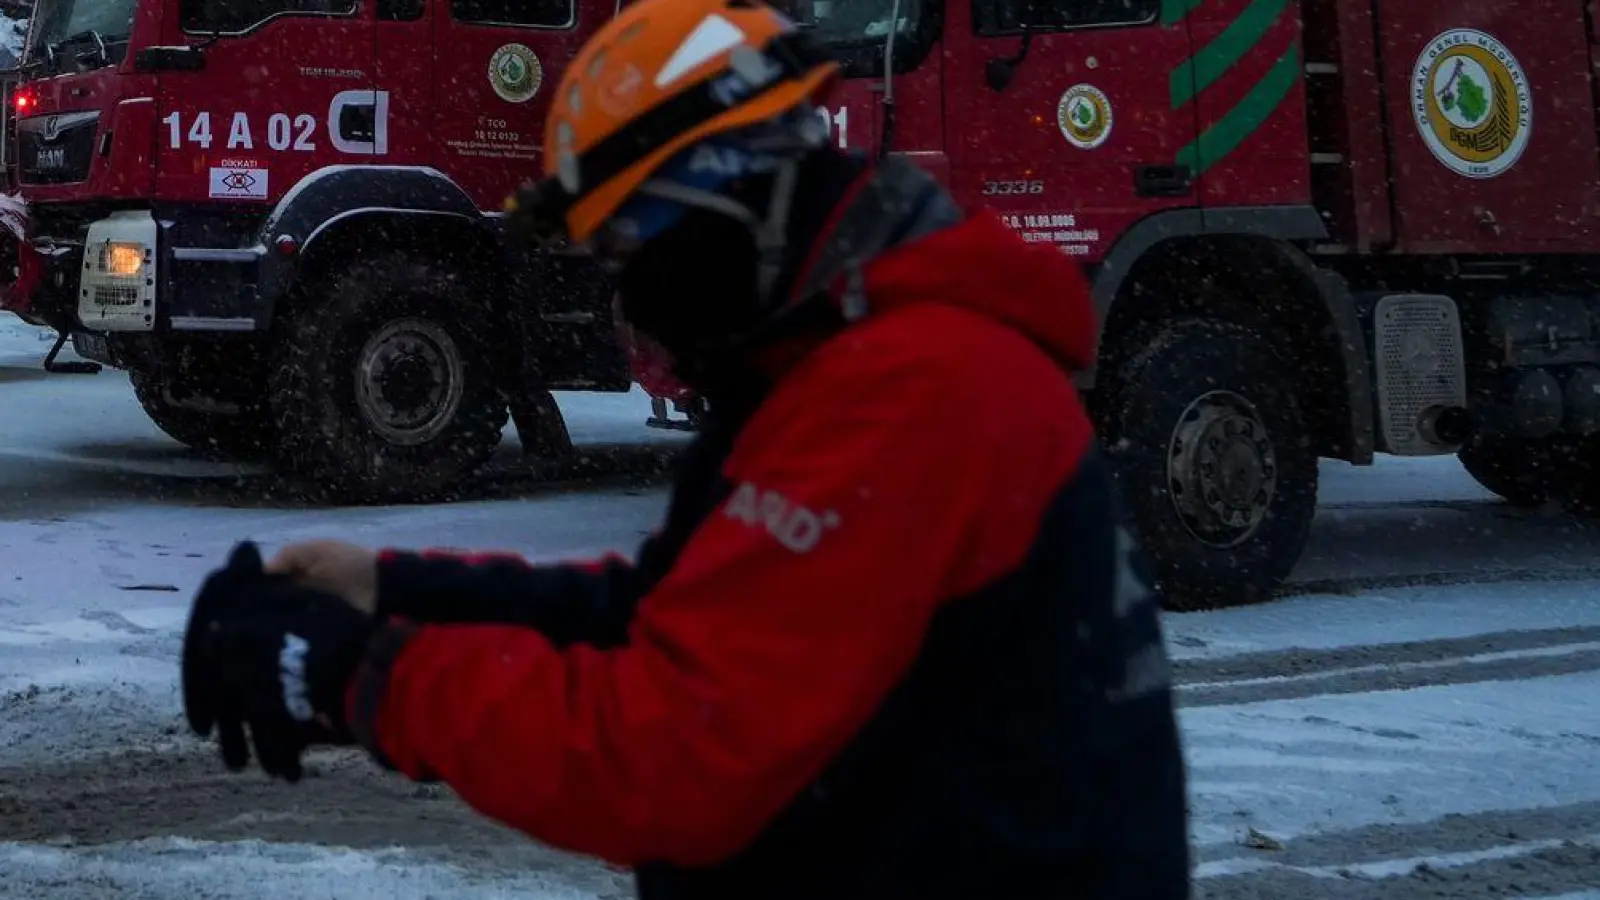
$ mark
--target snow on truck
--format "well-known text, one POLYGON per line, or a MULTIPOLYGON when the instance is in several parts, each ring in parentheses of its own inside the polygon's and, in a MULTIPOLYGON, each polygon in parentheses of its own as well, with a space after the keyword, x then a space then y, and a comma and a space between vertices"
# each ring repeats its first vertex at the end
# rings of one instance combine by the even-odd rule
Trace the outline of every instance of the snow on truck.
MULTIPOLYGON (((792 0, 781 5, 842 59, 847 76, 822 106, 839 146, 908 155, 944 180, 962 201, 993 206, 1024 236, 1083 262, 1103 319, 1098 364, 1081 382, 1125 485, 1126 498, 1175 606, 1220 605, 1268 597, 1299 557, 1315 507, 1319 457, 1370 465, 1375 454, 1455 454, 1490 489, 1520 503, 1600 499, 1600 293, 1600 170, 1594 77, 1600 22, 1581 0, 1528 0, 1515 4, 1435 0, 792 0)), ((492 448, 507 397, 544 396, 548 387, 624 388, 626 357, 611 350, 606 291, 578 258, 528 258, 499 239, 494 211, 512 184, 535 169, 547 74, 616 7, 584 0, 39 0, 18 101, 19 180, 32 208, 27 316, 73 334, 80 353, 129 369, 151 415, 229 444, 259 428, 287 463, 359 481, 375 494, 461 477, 492 448)))

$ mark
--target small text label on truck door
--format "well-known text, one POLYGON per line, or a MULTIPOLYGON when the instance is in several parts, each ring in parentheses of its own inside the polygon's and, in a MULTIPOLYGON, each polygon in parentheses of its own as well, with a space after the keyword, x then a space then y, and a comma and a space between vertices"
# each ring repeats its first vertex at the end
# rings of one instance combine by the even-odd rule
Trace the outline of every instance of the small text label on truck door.
POLYGON ((389 93, 385 91, 351 90, 338 93, 331 100, 320 125, 317 116, 303 112, 254 113, 237 111, 213 114, 210 110, 190 114, 174 111, 163 118, 169 149, 178 150, 188 146, 204 150, 314 152, 324 138, 338 152, 353 155, 383 155, 387 153, 389 93))
POLYGON ((1091 256, 1101 241, 1100 229, 1082 226, 1076 214, 1060 213, 1042 214, 1006 214, 1001 217, 1007 226, 1019 232, 1027 243, 1052 244, 1069 256, 1091 256))
POLYGON ((269 172, 254 159, 218 159, 218 165, 210 168, 208 196, 214 199, 267 199, 269 187, 269 172))

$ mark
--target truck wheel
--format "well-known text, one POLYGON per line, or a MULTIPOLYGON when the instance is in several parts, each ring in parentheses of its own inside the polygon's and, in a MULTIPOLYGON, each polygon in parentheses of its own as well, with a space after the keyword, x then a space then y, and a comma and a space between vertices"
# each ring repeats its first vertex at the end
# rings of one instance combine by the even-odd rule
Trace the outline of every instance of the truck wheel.
POLYGON ((1232 323, 1195 319, 1174 322, 1159 332, 1120 372, 1119 434, 1111 453, 1133 523, 1153 556, 1166 607, 1185 611, 1268 601, 1301 555, 1316 508, 1317 458, 1310 446, 1292 371, 1267 342, 1250 329, 1232 323))
POLYGON ((1580 475, 1559 464, 1547 442, 1508 438, 1501 440, 1475 440, 1463 446, 1458 453, 1458 458, 1466 472, 1481 486, 1516 507, 1538 507, 1551 500, 1564 479, 1580 475))
POLYGON ((270 411, 264 406, 246 406, 238 413, 210 412, 179 406, 168 401, 165 382, 157 377, 139 373, 129 373, 136 398, 154 424, 168 436, 206 455, 253 462, 265 460, 272 456, 274 440, 270 411))
POLYGON ((493 366, 493 329, 486 313, 470 300, 459 277, 432 261, 395 256, 351 264, 319 286, 285 323, 269 391, 285 464, 338 496, 361 500, 425 499, 446 495, 481 468, 498 446, 509 414, 493 366))

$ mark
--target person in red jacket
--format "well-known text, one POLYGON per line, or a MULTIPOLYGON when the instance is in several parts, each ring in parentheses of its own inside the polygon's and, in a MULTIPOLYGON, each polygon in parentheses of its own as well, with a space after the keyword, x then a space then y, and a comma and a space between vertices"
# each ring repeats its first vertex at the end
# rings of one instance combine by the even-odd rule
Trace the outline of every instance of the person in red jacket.
POLYGON ((633 558, 536 565, 512 556, 376 550, 330 541, 291 545, 265 566, 249 544, 200 591, 185 648, 185 703, 197 733, 216 734, 231 769, 249 762, 294 781, 306 745, 359 742, 380 763, 411 779, 444 781, 477 810, 544 842, 634 868, 641 898, 1187 898, 1190 881, 1184 770, 1157 607, 1071 376, 1093 360, 1095 323, 1083 277, 1061 253, 1027 244, 988 210, 964 210, 927 174, 894 156, 880 162, 833 148, 811 102, 838 75, 784 16, 753 0, 639 0, 599 31, 567 67, 548 116, 545 181, 521 193, 515 218, 592 250, 613 265, 625 320, 672 354, 675 374, 711 401, 703 429, 684 453, 664 523, 633 558))

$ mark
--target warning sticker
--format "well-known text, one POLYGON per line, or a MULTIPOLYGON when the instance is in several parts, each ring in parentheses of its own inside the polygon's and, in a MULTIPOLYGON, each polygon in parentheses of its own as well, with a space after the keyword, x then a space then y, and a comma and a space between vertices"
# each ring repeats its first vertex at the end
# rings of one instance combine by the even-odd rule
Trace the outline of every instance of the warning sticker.
POLYGON ((258 161, 251 159, 221 159, 218 165, 209 169, 209 197, 216 199, 264 199, 268 198, 269 172, 258 161))

